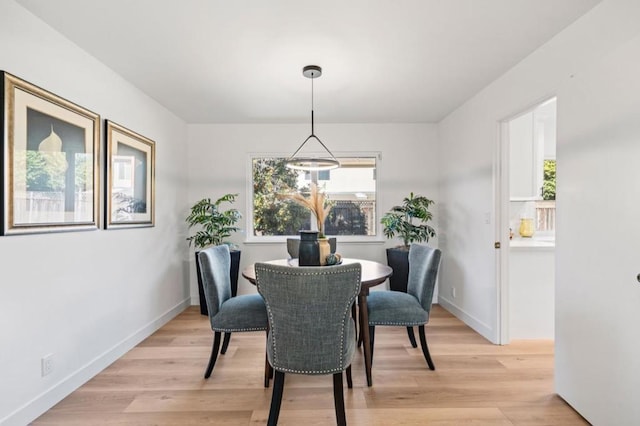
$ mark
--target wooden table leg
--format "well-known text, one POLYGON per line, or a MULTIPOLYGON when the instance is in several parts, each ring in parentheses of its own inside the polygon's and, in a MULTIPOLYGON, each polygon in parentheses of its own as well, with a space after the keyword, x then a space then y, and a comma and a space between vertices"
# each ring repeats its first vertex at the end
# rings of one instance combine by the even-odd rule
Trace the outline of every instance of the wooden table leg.
POLYGON ((372 361, 368 320, 367 297, 368 290, 364 290, 359 295, 359 306, 361 321, 361 326, 360 333, 362 337, 365 363, 365 370, 367 381, 367 386, 372 387, 372 373, 371 371, 372 361))
POLYGON ((266 337, 267 337, 266 341, 265 350, 265 362, 264 383, 264 388, 268 388, 270 383, 270 379, 273 378, 273 369, 270 363, 269 363, 266 345, 268 345, 268 329, 266 332, 266 337))

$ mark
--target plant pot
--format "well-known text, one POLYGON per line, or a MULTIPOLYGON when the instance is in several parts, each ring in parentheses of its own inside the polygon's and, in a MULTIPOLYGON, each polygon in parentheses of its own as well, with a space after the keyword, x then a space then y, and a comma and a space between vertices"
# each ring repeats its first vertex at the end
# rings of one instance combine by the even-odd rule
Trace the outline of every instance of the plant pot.
MULTIPOLYGON (((231 262, 230 274, 231 292, 234 298, 237 294, 237 290, 238 282, 241 251, 239 250, 233 250, 230 252, 231 262)), ((199 251, 195 251, 196 260, 197 280, 198 284, 200 307, 200 311, 202 315, 208 315, 208 310, 205 297, 203 285, 201 277, 200 265, 198 261, 198 255, 199 251)))
POLYGON ((388 264, 393 270, 393 275, 389 278, 390 290, 395 291, 407 292, 407 288, 409 271, 409 263, 408 259, 409 251, 401 248, 388 248, 386 251, 388 264))

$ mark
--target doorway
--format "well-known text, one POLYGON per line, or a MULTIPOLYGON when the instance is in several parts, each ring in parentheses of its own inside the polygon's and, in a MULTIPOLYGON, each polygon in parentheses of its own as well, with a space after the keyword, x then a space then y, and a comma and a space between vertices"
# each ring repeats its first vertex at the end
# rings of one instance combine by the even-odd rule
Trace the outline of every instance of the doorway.
POLYGON ((498 251, 497 264, 500 344, 508 344, 511 339, 554 339, 555 275, 555 235, 556 103, 556 97, 546 100, 501 122, 496 187, 497 195, 497 241, 502 249, 498 251))

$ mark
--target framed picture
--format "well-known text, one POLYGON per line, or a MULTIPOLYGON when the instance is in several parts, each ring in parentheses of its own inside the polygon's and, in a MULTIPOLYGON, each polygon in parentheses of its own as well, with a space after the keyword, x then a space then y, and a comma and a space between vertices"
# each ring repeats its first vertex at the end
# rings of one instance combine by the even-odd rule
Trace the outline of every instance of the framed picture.
POLYGON ((2 151, 0 157, 1 178, 2 220, 1 235, 97 229, 99 225, 99 158, 100 116, 88 110, 1 70, 0 95, 3 112, 0 118, 2 130, 2 151))
POLYGON ((106 198, 105 223, 105 228, 144 227, 154 226, 155 178, 155 142, 107 119, 106 123, 107 157, 106 161, 107 167, 106 179, 107 185, 105 193, 106 198))

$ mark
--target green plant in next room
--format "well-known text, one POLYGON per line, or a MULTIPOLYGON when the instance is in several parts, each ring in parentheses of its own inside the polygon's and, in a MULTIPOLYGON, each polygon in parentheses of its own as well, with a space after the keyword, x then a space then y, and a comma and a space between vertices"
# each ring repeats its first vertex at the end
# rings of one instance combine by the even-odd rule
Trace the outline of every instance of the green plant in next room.
POLYGON ((390 239, 397 235, 402 239, 404 248, 408 249, 409 245, 414 242, 420 242, 427 241, 436 235, 435 229, 426 222, 432 220, 432 214, 428 208, 435 202, 423 196, 415 196, 412 191, 409 196, 403 199, 402 205, 393 207, 381 219, 385 236, 390 239))
POLYGON ((225 243, 225 239, 229 237, 234 232, 240 231, 236 224, 240 220, 241 216, 239 211, 234 208, 222 211, 220 207, 222 203, 233 203, 239 194, 227 194, 212 202, 210 198, 206 198, 199 201, 191 207, 190 213, 186 219, 189 229, 193 227, 200 227, 195 234, 188 237, 189 245, 194 244, 196 248, 204 248, 211 245, 219 245, 225 243))

